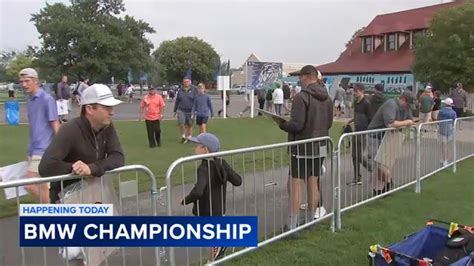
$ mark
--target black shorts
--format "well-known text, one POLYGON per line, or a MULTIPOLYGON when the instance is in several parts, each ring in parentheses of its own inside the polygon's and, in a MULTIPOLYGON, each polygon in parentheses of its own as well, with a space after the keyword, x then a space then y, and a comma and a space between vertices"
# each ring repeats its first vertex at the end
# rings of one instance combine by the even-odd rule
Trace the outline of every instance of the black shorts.
POLYGON ((199 125, 206 124, 208 121, 208 117, 206 116, 202 117, 204 116, 197 116, 196 119, 196 124, 199 125))
POLYGON ((324 160, 324 158, 296 158, 295 156, 291 156, 291 161, 290 174, 292 178, 296 178, 307 179, 308 177, 315 176, 319 177, 321 174, 322 167, 324 160))

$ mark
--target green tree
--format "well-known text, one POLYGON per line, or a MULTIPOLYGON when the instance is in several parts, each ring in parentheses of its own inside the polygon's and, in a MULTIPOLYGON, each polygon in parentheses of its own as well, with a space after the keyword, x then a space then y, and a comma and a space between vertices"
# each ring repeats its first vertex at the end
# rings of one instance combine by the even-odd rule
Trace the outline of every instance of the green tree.
POLYGON ((204 41, 195 37, 181 37, 174 40, 162 42, 156 51, 153 53, 158 66, 158 69, 162 78, 170 83, 176 83, 182 80, 188 68, 188 62, 191 62, 192 66, 192 79, 202 82, 214 81, 216 71, 216 67, 220 59, 218 55, 212 46, 204 41))
POLYGON ((87 76, 95 81, 108 82, 113 75, 116 80, 126 80, 128 70, 132 70, 133 73, 146 72, 150 70, 152 62, 150 55, 153 46, 150 41, 146 38, 145 34, 156 32, 147 23, 129 16, 120 16, 125 9, 122 0, 71 0, 71 4, 67 6, 61 3, 48 4, 36 14, 32 14, 32 19, 40 35, 42 42, 42 47, 35 51, 36 63, 40 70, 51 79, 58 79, 62 73, 74 77, 87 76))
POLYGON ((10 62, 15 58, 16 52, 14 51, 1 51, 0 54, 0 81, 7 81, 7 76, 6 71, 10 62))
POLYGON ((14 58, 10 61, 6 69, 6 79, 9 81, 17 81, 18 79, 18 74, 20 70, 24 68, 31 67, 32 65, 33 58, 25 53, 18 53, 20 54, 16 54, 14 58))
POLYGON ((461 82, 465 84, 465 88, 474 90, 474 2, 470 1, 466 1, 462 6, 441 10, 434 18, 427 34, 416 39, 414 53, 415 51, 415 62, 413 66, 413 71, 416 79, 422 82, 431 82, 438 88, 445 91, 451 86, 457 82, 461 82))

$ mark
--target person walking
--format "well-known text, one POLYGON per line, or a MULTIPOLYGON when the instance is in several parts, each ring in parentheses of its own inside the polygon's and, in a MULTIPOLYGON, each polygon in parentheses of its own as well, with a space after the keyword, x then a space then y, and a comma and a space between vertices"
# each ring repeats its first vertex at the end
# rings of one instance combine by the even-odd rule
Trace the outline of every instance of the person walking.
POLYGON ((177 116, 178 124, 180 130, 181 136, 181 143, 186 143, 190 137, 192 137, 193 126, 192 111, 196 94, 195 88, 191 86, 191 79, 186 76, 183 80, 183 88, 178 91, 174 108, 174 116, 177 116))
POLYGON ((161 147, 161 130, 160 121, 162 120, 165 103, 161 95, 158 94, 153 86, 150 86, 148 90, 148 94, 144 96, 140 104, 141 113, 143 113, 145 121, 148 139, 149 145, 150 148, 161 147))
POLYGON ((196 123, 199 127, 201 133, 206 133, 207 129, 207 124, 209 117, 213 118, 214 114, 211 99, 206 93, 206 89, 204 83, 198 83, 198 93, 195 98, 193 107, 192 112, 192 118, 196 117, 196 123))
MULTIPOLYGON (((43 155, 53 139, 59 128, 58 116, 56 103, 52 96, 48 94, 40 88, 37 71, 32 68, 24 68, 19 73, 19 80, 20 84, 29 96, 27 103, 27 112, 29 123, 28 165, 27 174, 27 178, 35 177, 39 177, 39 172, 38 168, 43 155)), ((25 188, 34 197, 37 202, 44 203, 48 203, 50 199, 49 192, 49 183, 45 183, 38 185, 26 185, 25 188)))
POLYGON ((452 90, 450 97, 453 100, 454 104, 453 109, 456 113, 457 117, 462 117, 464 113, 467 106, 467 93, 463 88, 463 84, 461 83, 456 83, 456 88, 452 90))
POLYGON ((60 82, 57 83, 55 94, 56 94, 56 102, 57 100, 59 106, 63 106, 63 109, 67 109, 62 111, 62 114, 59 115, 60 122, 67 122, 67 121, 66 117, 69 111, 70 107, 71 90, 68 84, 68 77, 65 75, 63 75, 60 82))

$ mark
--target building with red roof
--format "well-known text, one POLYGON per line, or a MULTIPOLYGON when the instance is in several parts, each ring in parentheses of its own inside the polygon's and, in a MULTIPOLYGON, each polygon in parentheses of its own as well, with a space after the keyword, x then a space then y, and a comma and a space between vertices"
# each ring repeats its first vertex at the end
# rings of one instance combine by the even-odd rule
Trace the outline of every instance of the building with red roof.
POLYGON ((379 83, 384 84, 386 93, 399 93, 406 89, 414 90, 417 86, 411 70, 414 59, 413 47, 415 38, 426 33, 431 21, 439 10, 460 5, 462 0, 386 14, 376 16, 365 28, 346 48, 334 62, 317 66, 326 78, 326 84, 336 86, 341 83, 345 86, 350 83, 361 83, 370 88, 379 83))

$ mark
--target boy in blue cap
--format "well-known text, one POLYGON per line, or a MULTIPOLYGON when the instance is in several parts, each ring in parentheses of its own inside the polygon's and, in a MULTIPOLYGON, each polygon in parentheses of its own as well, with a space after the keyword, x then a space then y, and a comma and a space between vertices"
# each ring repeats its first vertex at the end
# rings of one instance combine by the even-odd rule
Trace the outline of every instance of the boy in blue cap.
MULTIPOLYGON (((195 203, 192 211, 195 216, 221 216, 225 215, 226 199, 226 193, 227 181, 236 186, 242 185, 242 177, 231 168, 231 167, 224 159, 213 157, 214 158, 203 159, 197 170, 197 181, 194 187, 186 197, 182 200, 181 204, 184 205, 191 203, 195 203)), ((191 137, 189 141, 197 144, 194 150, 196 155, 218 152, 220 148, 220 143, 218 138, 214 135, 210 133, 202 133, 195 137, 191 137)), ((212 260, 217 260, 223 257, 226 247, 215 247, 211 249, 211 256, 212 260)))

